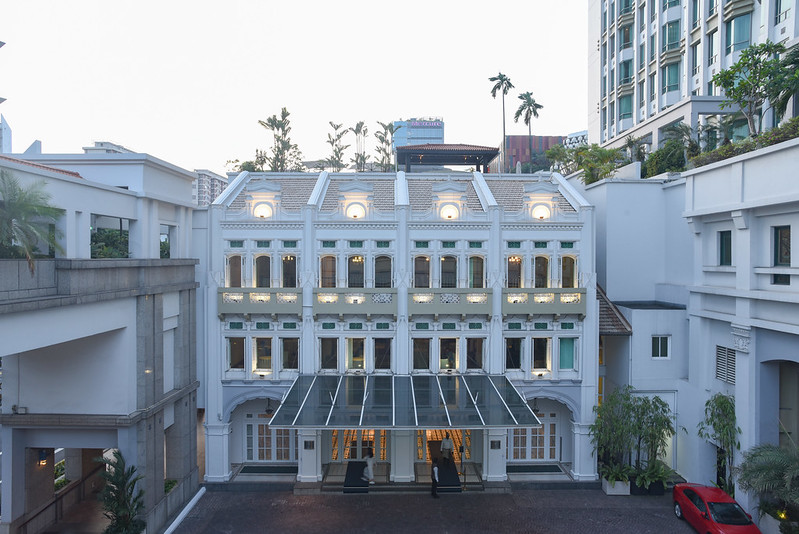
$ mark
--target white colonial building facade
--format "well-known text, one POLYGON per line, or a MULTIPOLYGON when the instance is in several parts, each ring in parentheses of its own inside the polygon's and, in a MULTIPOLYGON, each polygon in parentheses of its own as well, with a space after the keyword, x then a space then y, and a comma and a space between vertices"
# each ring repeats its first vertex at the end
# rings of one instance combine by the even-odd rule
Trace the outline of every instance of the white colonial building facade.
POLYGON ((475 173, 429 174, 278 174, 242 172, 207 210, 195 212, 193 237, 200 255, 199 282, 201 374, 204 389, 200 402, 205 408, 206 482, 227 482, 244 466, 255 464, 296 465, 298 481, 319 482, 330 465, 361 458, 370 447, 392 482, 414 482, 418 468, 431 460, 428 445, 450 432, 462 449, 457 459, 471 465, 484 481, 506 481, 509 464, 557 463, 576 480, 596 480, 596 465, 588 432, 597 398, 597 313, 593 208, 557 173, 497 177, 475 173))

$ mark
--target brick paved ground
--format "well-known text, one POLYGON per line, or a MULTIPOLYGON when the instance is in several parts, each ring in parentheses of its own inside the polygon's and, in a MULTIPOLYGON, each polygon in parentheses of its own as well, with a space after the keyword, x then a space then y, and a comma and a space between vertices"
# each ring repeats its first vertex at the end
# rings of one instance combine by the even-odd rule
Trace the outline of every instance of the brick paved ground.
POLYGON ((461 494, 443 494, 439 500, 423 494, 321 495, 296 495, 282 491, 244 492, 207 492, 174 534, 312 533, 428 532, 461 534, 486 532, 509 533, 519 532, 549 534, 602 534, 606 533, 663 534, 692 533, 693 529, 673 516, 670 493, 661 497, 608 497, 599 490, 537 490, 515 489, 512 494, 465 493, 461 494))

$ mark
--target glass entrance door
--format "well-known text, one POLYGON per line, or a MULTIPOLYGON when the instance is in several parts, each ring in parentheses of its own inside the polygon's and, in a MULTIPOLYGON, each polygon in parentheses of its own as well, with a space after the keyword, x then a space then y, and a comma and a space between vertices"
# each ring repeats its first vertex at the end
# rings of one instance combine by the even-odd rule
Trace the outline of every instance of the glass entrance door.
POLYGON ((246 414, 247 421, 245 425, 245 457, 247 461, 270 462, 297 462, 297 432, 289 429, 274 429, 269 426, 270 415, 264 414, 246 414), (256 418, 261 420, 249 421, 256 418))
POLYGON ((387 457, 388 430, 364 430, 348 429, 346 430, 333 430, 331 438, 331 458, 333 462, 352 460, 358 460, 366 458, 369 448, 373 448, 376 460, 385 461, 387 457))
POLYGON ((560 461, 558 424, 555 413, 547 414, 535 413, 543 424, 539 428, 514 428, 509 431, 509 441, 507 449, 509 462, 537 461, 544 462, 560 461))

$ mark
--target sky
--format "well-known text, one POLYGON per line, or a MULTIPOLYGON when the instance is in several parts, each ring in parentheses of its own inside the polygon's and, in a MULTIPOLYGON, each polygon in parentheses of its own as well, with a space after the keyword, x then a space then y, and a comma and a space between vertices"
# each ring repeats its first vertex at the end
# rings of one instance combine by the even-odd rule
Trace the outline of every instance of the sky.
MULTIPOLYGON (((306 161, 328 157, 330 121, 350 127, 363 120, 368 128, 367 152, 374 161, 376 123, 418 117, 443 117, 446 142, 499 147, 502 134, 502 101, 491 97, 489 78, 502 71, 515 86, 506 97, 506 134, 527 135, 526 125, 512 121, 520 93, 530 91, 542 108, 532 125, 534 135, 564 135, 587 128, 587 2, 583 0, 401 1, 189 0, 2 0, 0 14, 0 96, 8 99, 0 107, 13 132, 13 152, 23 152, 34 140, 41 140, 44 153, 78 153, 96 141, 109 141, 189 169, 207 169, 224 174, 227 160, 252 160, 256 149, 270 149, 272 134, 257 123, 287 108, 290 113, 292 141, 298 145, 306 161)), ((349 133, 347 157, 354 155, 355 138, 349 133)))

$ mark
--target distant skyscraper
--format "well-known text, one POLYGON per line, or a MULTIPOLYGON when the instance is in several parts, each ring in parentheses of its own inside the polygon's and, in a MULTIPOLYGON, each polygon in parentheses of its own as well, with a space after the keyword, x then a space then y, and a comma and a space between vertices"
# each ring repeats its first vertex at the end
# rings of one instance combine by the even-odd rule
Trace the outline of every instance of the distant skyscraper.
POLYGON ((0 153, 12 153, 12 134, 11 129, 5 120, 4 116, 0 115, 0 153))
POLYGON ((407 120, 394 121, 394 126, 396 130, 394 137, 394 148, 402 146, 425 144, 444 144, 444 122, 442 118, 412 118, 407 120))

